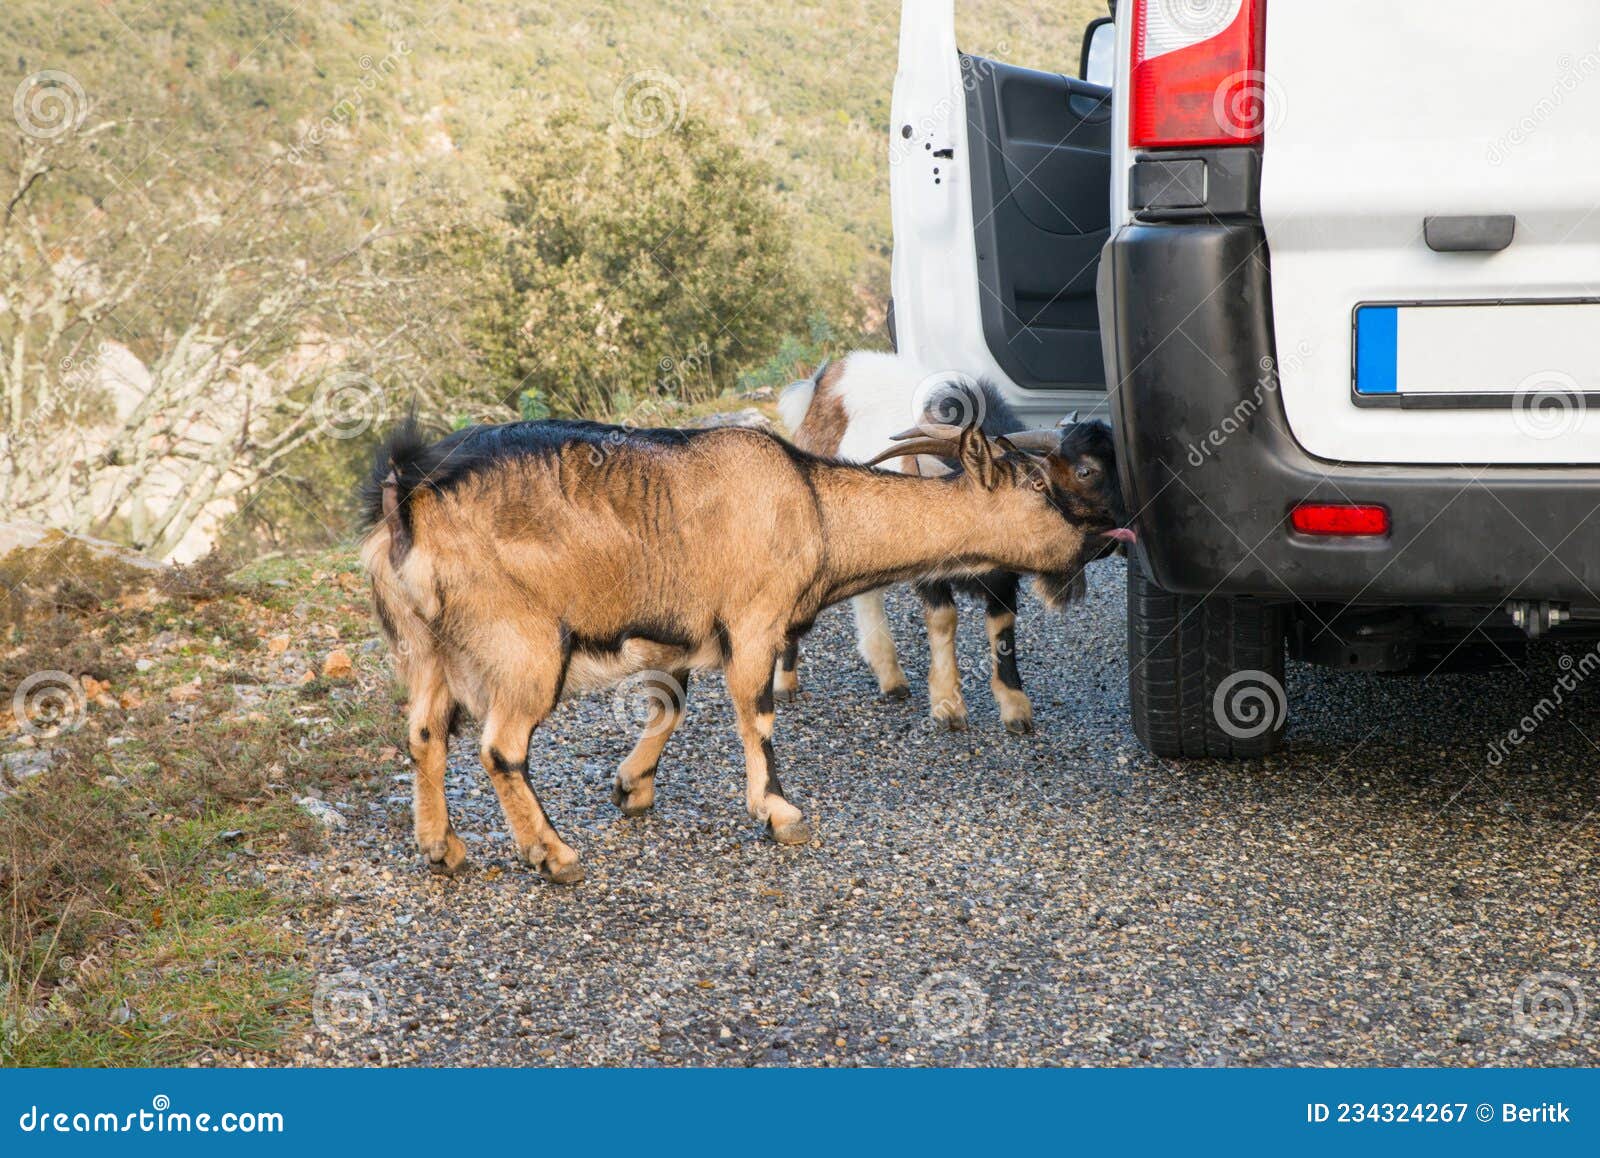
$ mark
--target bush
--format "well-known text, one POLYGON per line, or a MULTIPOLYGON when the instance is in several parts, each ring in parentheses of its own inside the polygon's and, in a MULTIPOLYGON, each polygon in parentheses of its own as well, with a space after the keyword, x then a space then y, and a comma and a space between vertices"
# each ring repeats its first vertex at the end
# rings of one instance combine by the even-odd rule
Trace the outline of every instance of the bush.
POLYGON ((481 342, 512 403, 569 416, 617 414, 647 397, 665 397, 693 404, 733 387, 739 368, 768 360, 788 331, 805 331, 810 293, 799 277, 791 223, 778 200, 770 171, 707 123, 689 118, 671 131, 641 139, 621 129, 566 114, 518 128, 497 154, 505 182, 502 246, 503 294, 493 308, 483 311, 481 342))

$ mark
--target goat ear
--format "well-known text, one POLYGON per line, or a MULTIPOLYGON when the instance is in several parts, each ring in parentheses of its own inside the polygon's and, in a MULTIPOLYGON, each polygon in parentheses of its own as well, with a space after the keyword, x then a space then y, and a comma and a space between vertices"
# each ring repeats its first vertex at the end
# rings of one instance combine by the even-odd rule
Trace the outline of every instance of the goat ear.
POLYGON ((1000 484, 1001 470, 998 464, 998 450, 977 427, 973 426, 963 430, 959 442, 960 457, 964 471, 986 489, 993 490, 1000 484))

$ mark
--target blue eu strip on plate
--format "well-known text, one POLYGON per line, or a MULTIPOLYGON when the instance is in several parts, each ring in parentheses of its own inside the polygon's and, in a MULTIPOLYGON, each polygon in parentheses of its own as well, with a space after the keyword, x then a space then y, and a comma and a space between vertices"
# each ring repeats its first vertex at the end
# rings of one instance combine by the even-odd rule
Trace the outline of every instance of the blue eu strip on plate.
POLYGON ((1397 390, 1398 349, 1398 308, 1393 306, 1362 306, 1356 310, 1356 391, 1361 394, 1395 394, 1397 390))

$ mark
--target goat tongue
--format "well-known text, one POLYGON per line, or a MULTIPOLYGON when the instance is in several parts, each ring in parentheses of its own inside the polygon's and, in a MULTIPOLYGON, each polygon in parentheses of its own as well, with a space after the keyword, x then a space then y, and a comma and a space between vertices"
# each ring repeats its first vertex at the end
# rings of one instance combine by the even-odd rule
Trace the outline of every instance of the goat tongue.
POLYGON ((1119 527, 1102 533, 1103 537, 1127 544, 1134 544, 1137 540, 1137 536, 1133 528, 1119 527))

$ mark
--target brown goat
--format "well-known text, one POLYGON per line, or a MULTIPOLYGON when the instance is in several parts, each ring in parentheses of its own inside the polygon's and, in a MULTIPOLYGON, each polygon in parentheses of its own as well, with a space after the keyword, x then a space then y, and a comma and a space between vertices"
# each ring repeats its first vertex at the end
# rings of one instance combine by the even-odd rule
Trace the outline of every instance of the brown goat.
POLYGON ((1122 536, 1109 436, 1104 426, 1063 440, 1039 431, 992 442, 977 430, 931 429, 907 444, 907 453, 942 453, 960 458, 964 472, 951 480, 916 478, 820 459, 753 430, 632 430, 589 423, 541 422, 470 428, 430 445, 407 426, 390 438, 365 492, 370 531, 362 547, 379 616, 410 694, 409 741, 415 767, 414 816, 418 843, 431 865, 453 873, 463 865, 466 850, 449 825, 444 788, 447 739, 459 705, 483 721, 481 755, 521 857, 552 881, 572 884, 583 877, 577 854, 558 836, 536 797, 528 769, 530 735, 562 698, 642 678, 654 704, 644 733, 618 769, 613 798, 630 816, 651 807, 658 759, 682 713, 684 691, 692 670, 724 669, 744 748, 748 809, 783 844, 809 841, 811 829, 779 783, 772 746, 774 659, 828 604, 912 576, 963 575, 999 566, 1069 578, 1101 550, 1102 535, 1122 536))

